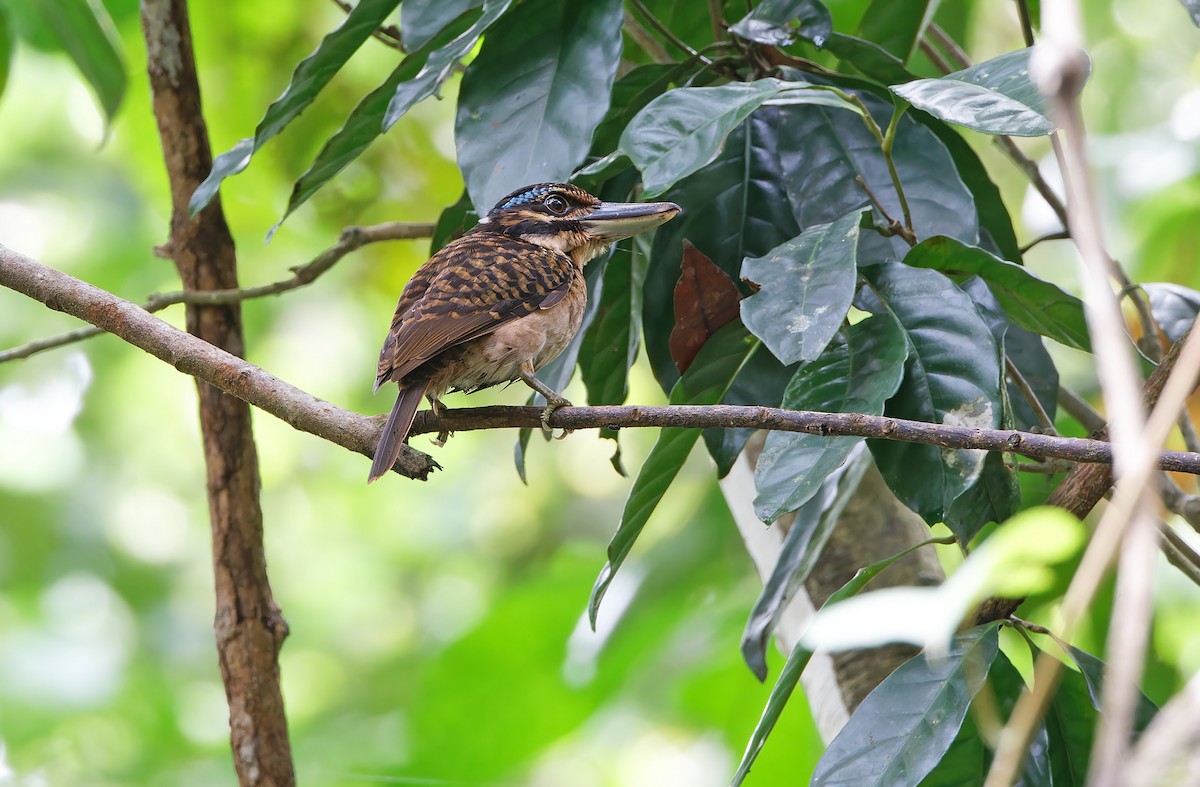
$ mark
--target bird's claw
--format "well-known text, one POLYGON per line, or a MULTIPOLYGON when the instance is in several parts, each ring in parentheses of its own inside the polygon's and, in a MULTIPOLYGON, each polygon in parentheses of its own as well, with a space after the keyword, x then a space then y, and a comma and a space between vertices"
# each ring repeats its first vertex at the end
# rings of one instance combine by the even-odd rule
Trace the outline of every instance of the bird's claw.
POLYGON ((570 429, 563 429, 562 433, 555 437, 553 428, 549 425, 549 419, 554 412, 563 407, 568 407, 573 405, 570 401, 560 396, 557 396, 552 398, 548 398, 548 404, 542 411, 540 418, 541 427, 547 434, 555 439, 561 440, 574 431, 570 429))

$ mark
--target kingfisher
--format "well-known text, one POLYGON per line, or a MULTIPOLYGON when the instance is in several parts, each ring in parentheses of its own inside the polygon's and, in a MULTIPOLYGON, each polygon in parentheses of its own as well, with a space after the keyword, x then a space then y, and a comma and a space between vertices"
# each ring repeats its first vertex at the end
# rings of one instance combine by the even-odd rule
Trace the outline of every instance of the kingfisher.
POLYGON ((402 292, 379 357, 375 390, 394 380, 400 391, 380 436, 367 483, 373 482, 391 469, 405 443, 421 399, 427 397, 435 414, 442 411, 441 397, 450 390, 469 392, 520 379, 547 400, 540 420, 547 431, 550 414, 571 403, 536 378, 535 373, 561 353, 580 329, 587 298, 583 267, 618 241, 656 228, 681 212, 679 206, 670 202, 629 203, 605 202, 570 183, 544 183, 523 187, 501 199, 475 227, 440 250, 418 269, 402 292))

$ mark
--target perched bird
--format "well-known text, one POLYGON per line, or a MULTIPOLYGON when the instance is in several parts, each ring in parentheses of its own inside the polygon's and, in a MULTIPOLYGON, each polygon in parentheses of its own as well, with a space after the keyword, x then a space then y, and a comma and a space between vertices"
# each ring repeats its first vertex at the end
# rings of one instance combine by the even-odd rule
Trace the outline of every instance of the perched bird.
POLYGON ((422 396, 428 398, 436 413, 441 410, 440 396, 451 390, 473 391, 520 378, 549 402, 542 416, 543 428, 553 410, 571 403, 536 379, 535 372, 563 352, 580 327, 587 299, 583 265, 604 252, 613 242, 653 229, 677 215, 680 209, 675 203, 606 203, 571 184, 545 183, 522 188, 505 197, 470 231, 441 249, 419 269, 404 288, 379 358, 375 390, 391 380, 399 384, 399 395, 384 426, 370 472, 369 483, 390 470, 406 440, 422 396))

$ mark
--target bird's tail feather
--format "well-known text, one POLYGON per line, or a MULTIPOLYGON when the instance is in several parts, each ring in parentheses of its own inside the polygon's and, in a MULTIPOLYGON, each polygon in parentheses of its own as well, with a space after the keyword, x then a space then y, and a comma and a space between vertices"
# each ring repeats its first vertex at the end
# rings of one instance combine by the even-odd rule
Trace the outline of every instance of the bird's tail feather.
POLYGON ((417 382, 402 388, 383 428, 374 456, 368 481, 369 484, 386 473, 392 468, 406 440, 420 402, 427 390, 428 383, 417 382))

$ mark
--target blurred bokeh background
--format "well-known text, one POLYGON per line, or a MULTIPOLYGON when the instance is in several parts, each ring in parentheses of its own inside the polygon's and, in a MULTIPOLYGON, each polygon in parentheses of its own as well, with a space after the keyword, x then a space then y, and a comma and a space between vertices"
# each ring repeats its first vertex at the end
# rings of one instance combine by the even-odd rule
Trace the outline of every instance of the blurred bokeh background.
MULTIPOLYGON (((292 629, 280 660, 299 776, 307 784, 717 785, 726 783, 769 693, 740 662, 738 636, 760 586, 700 449, 660 507, 603 606, 597 633, 588 630, 582 611, 630 483, 609 465, 613 445, 584 432, 555 443, 531 440, 526 486, 513 470, 513 432, 460 434, 439 450, 416 438, 445 468, 425 484, 392 477, 366 488, 367 461, 256 412, 269 564, 274 592, 292 629)), ((110 336, 0 366, 0 785, 212 785, 232 782, 226 711, 211 632, 212 592, 204 479, 192 380, 110 336)), ((136 0, 105 0, 125 48, 130 81, 125 103, 108 131, 89 89, 47 39, 21 43, 0 106, 0 242, 134 301, 178 286, 173 267, 151 253, 166 237, 170 205, 147 89, 136 0)), ((1094 69, 1085 102, 1112 250, 1140 281, 1168 280, 1199 288, 1200 34, 1173 0, 1088 0, 1085 10, 1094 69)), ((416 109, 264 243, 296 179, 346 114, 395 62, 395 51, 367 45, 322 99, 221 191, 239 249, 243 285, 273 281, 334 243, 343 226, 394 220, 432 221, 462 193, 453 140, 454 87, 416 109)), ((402 284, 427 255, 427 240, 370 245, 348 257, 313 287, 245 304, 249 360, 317 396, 362 413, 384 412, 392 394, 370 395, 376 354, 402 284)), ((194 3, 192 17, 206 113, 216 153, 248 135, 299 62, 343 16, 332 2, 194 3)), ((1170 669, 1148 692, 1165 696, 1200 665, 1197 595, 1177 574, 1163 570, 1154 652, 1170 669)), ((802 697, 796 695, 755 768, 751 785, 793 784, 806 778, 822 749, 802 697)), ((1022 45, 1010 3, 947 6, 942 19, 979 61, 1022 45)), ((973 139, 1007 197, 1023 242, 1055 229, 1053 215, 984 139, 973 139)), ((0 292, 0 345, 7 347, 77 326, 73 320, 9 292, 0 292)), ((1039 274, 1070 286, 1076 273, 1069 246, 1048 242, 1028 257, 1039 274)), ((1088 360, 1056 353, 1064 378, 1079 390, 1093 390, 1088 360)), ((654 433, 622 431, 625 466, 639 467, 654 433)), ((448 405, 523 402, 523 388, 448 399, 448 405)), ((630 400, 664 402, 649 372, 638 367, 630 400)), ((1026 148, 1053 171, 1044 140, 1026 148)), ((835 15, 865 5, 834 2, 835 15)), ((181 307, 162 316, 180 325, 181 307)))

